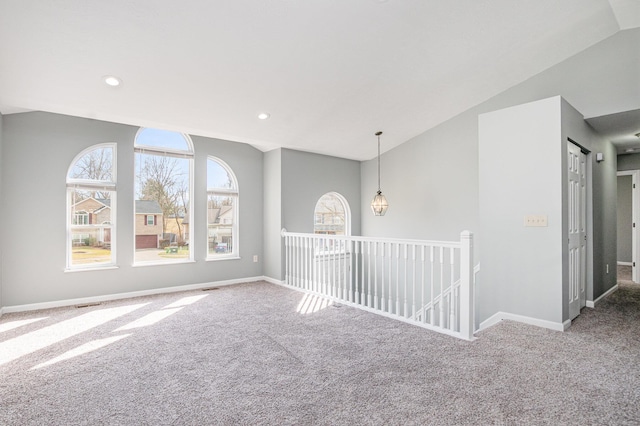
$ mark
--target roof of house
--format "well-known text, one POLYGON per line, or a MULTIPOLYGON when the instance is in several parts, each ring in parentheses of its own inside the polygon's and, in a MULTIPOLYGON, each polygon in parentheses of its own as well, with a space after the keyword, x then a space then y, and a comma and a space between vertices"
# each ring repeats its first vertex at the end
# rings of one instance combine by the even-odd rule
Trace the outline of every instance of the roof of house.
POLYGON ((208 223, 215 223, 219 220, 220 216, 221 216, 227 213, 231 210, 232 210, 232 206, 223 206, 220 208, 209 208, 208 211, 208 223))
POLYGON ((162 210, 157 201, 153 200, 135 200, 135 212, 138 214, 163 214, 162 210))

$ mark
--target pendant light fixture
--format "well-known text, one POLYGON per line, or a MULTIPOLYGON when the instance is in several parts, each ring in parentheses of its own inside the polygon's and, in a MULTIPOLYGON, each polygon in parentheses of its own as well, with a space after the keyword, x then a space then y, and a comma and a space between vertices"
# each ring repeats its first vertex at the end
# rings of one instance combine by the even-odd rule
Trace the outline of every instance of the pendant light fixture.
POLYGON ((385 197, 382 193, 380 187, 380 136, 383 132, 379 131, 375 133, 378 139, 378 155, 377 159, 378 163, 378 190, 371 203, 371 208, 375 216, 383 216, 386 212, 388 208, 388 203, 385 197))

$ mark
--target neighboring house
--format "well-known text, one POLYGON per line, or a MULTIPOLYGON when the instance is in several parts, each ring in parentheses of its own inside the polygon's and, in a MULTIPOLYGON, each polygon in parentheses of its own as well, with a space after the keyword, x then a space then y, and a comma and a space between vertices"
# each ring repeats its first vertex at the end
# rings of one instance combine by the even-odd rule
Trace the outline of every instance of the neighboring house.
MULTIPOLYGON (((92 227, 86 225, 94 225, 109 224, 111 219, 111 204, 109 199, 96 199, 91 197, 76 203, 73 207, 73 225, 79 225, 72 228, 72 240, 74 245, 84 245, 103 246, 111 243, 111 230, 107 228, 92 227)), ((136 249, 149 248, 157 248, 163 232, 162 220, 163 216, 162 211, 158 203, 153 200, 135 200, 135 232, 136 249)))
POLYGON ((154 248, 158 248, 160 239, 162 238, 163 230, 163 213, 157 201, 153 200, 135 200, 135 249, 154 248))
POLYGON ((209 249, 218 252, 231 252, 233 245, 232 231, 234 214, 232 206, 223 206, 220 208, 208 208, 208 227, 209 249))
POLYGON ((188 216, 180 215, 176 218, 173 214, 167 218, 167 222, 165 225, 165 233, 175 237, 173 242, 184 242, 189 243, 189 220, 188 216), (177 226, 179 222, 180 226, 177 226))
POLYGON ((77 203, 73 207, 73 217, 72 224, 77 226, 72 226, 72 242, 74 246, 88 245, 95 246, 108 246, 111 242, 111 228, 96 227, 95 225, 110 224, 111 216, 110 200, 100 199, 95 199, 90 197, 77 203))

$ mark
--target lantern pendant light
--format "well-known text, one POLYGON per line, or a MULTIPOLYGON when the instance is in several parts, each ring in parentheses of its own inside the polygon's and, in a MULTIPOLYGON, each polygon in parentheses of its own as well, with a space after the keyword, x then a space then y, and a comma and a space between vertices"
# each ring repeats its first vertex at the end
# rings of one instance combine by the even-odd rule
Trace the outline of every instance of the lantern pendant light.
POLYGON ((375 133, 378 139, 378 159, 377 157, 378 165, 378 190, 371 203, 371 208, 375 216, 383 216, 386 212, 388 208, 388 203, 385 197, 382 193, 380 187, 380 136, 383 132, 379 131, 375 133))

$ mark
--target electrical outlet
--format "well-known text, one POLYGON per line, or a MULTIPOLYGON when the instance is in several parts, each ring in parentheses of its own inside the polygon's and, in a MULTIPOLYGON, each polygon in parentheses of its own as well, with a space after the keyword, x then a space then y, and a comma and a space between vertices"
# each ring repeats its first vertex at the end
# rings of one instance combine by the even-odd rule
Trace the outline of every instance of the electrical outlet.
POLYGON ((253 257, 253 261, 254 263, 258 262, 258 255, 254 255, 253 257))
POLYGON ((524 226, 527 227, 547 227, 548 225, 547 215, 526 215, 524 218, 524 226))

